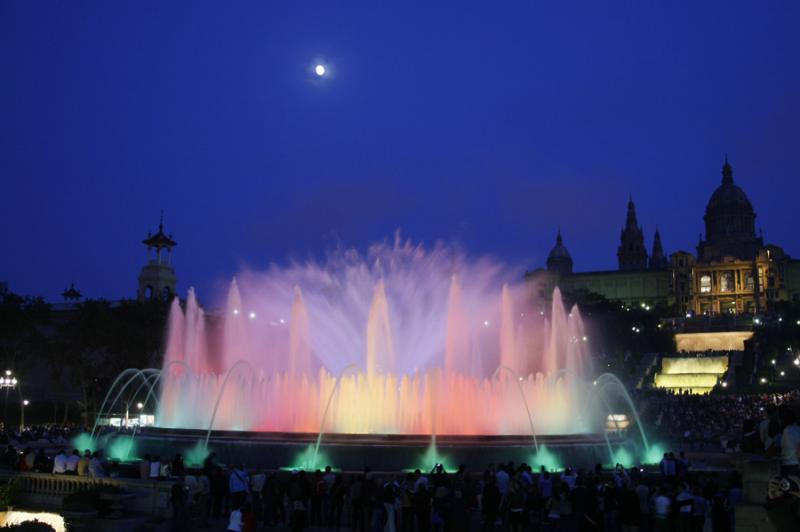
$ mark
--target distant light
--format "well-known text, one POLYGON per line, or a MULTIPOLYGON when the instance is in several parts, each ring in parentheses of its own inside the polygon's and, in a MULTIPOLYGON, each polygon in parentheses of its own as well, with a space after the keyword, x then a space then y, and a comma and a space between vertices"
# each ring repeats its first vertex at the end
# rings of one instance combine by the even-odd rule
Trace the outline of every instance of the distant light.
POLYGON ((791 352, 792 348, 791 350, 791 347, 787 347, 787 348, 786 350, 790 352, 791 352))
POLYGON ((251 311, 249 314, 249 318, 251 319, 255 319, 256 317, 256 313, 251 311))
POLYGON ((139 410, 143 409, 144 405, 142 402, 138 402, 137 405, 136 405, 139 410))
POLYGON ((282 324, 285 324, 285 320, 282 318, 278 321, 282 324))
POLYGON ((15 385, 19 382, 18 381, 16 378, 12 378, 11 380, 11 384, 14 385, 15 385))
POLYGON ((239 313, 239 309, 233 309, 233 313, 234 315, 238 315, 239 313))
POLYGON ((780 322, 784 321, 782 319, 782 317, 779 317, 778 321, 780 322))
POLYGON ((763 377, 760 380, 761 383, 763 384, 767 382, 767 379, 763 377))
POLYGON ((326 72, 326 69, 324 65, 320 64, 319 64, 317 65, 316 65, 314 70, 315 70, 316 75, 320 77, 324 76, 326 72))
POLYGON ((793 362, 795 366, 800 366, 800 358, 796 358, 793 362))
POLYGON ((785 376, 785 371, 780 371, 780 376, 785 376))
POLYGON ((597 380, 593 381, 593 385, 597 386, 595 385, 597 385, 597 381, 595 381, 597 380))
POLYGON ((727 382, 722 382, 721 385, 724 388, 728 387, 727 386, 727 382))
POLYGON ((772 365, 775 365, 776 363, 776 359, 772 359, 771 362, 772 365))
POLYGON ((800 320, 797 320, 796 324, 799 326, 800 326, 800 320))
MULTIPOLYGON (((540 311, 540 315, 544 316, 542 315, 544 315, 544 311, 540 311)), ((800 321, 798 321, 798 325, 800 325, 800 321)))
POLYGON ((760 324, 760 321, 757 317, 756 319, 755 317, 754 322, 756 325, 760 324))
POLYGON ((523 381, 523 377, 519 377, 518 379, 520 382, 523 381))
MULTIPOLYGON (((9 376, 12 374, 12 371, 10 370, 6 370, 5 373, 8 377, 9 376)), ((797 323, 800 324, 800 321, 797 323)))
POLYGON ((486 320, 483 322, 484 326, 488 326, 487 327, 489 326, 489 322, 490 321, 486 320))
POLYGON ((589 341, 588 340, 587 336, 583 336, 582 339, 582 341, 587 342, 585 341, 589 341))
POLYGON ((24 401, 23 399, 23 404, 24 406, 28 406, 29 404, 29 400, 25 399, 24 401))
POLYGON ((685 316, 687 318, 691 318, 691 313, 689 313, 687 312, 685 316))

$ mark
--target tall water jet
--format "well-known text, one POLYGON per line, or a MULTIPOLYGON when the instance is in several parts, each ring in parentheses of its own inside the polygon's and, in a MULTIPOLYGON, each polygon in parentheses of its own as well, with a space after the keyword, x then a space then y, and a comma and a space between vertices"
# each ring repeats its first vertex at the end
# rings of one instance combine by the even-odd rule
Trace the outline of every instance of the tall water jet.
POLYGON ((499 344, 500 342, 501 365, 505 366, 512 369, 516 372, 520 370, 516 347, 514 316, 514 309, 508 284, 504 284, 502 289, 501 302, 500 333, 499 344))
POLYGON ((301 290, 299 286, 295 286, 295 298, 291 308, 290 331, 289 370, 289 374, 294 377, 305 374, 311 374, 311 350, 309 344, 309 329, 308 316, 301 290))
POLYGON ((387 372, 393 368, 395 359, 391 327, 389 317, 389 309, 385 289, 384 281, 380 280, 375 286, 374 292, 367 323, 366 340, 367 375, 374 376, 380 370, 387 372))
POLYGON ((464 312, 461 294, 461 290, 457 276, 453 274, 450 286, 447 311, 447 326, 445 350, 445 377, 458 373, 470 373, 468 364, 464 361, 470 362, 466 357, 470 354, 468 338, 468 324, 464 312))

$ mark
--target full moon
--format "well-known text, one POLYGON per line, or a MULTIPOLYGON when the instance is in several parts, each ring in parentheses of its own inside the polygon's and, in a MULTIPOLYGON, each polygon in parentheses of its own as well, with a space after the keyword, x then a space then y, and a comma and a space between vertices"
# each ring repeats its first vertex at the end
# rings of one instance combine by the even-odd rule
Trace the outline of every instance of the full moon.
POLYGON ((316 65, 314 70, 315 70, 316 75, 321 77, 321 76, 325 75, 326 71, 325 65, 319 64, 317 65, 316 65))

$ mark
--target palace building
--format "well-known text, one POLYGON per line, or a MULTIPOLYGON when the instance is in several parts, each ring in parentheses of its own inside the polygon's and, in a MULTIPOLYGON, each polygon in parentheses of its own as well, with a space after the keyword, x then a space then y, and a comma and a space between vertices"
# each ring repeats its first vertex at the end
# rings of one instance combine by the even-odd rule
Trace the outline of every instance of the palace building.
POLYGON ((734 183, 732 168, 726 157, 722 170, 722 182, 711 195, 705 210, 705 238, 701 237, 695 254, 685 251, 676 251, 668 257, 664 252, 659 231, 655 231, 651 253, 646 249, 644 232, 638 223, 633 198, 629 199, 625 221, 617 251, 618 270, 579 272, 573 271, 573 262, 559 230, 545 268, 526 273, 526 278, 536 294, 545 296, 555 285, 568 292, 584 291, 599 294, 610 300, 629 305, 674 307, 675 313, 705 315, 730 314, 755 314, 768 311, 776 301, 800 301, 800 261, 791 259, 779 246, 764 243, 763 236, 756 234, 755 223, 756 213, 745 192, 734 183))

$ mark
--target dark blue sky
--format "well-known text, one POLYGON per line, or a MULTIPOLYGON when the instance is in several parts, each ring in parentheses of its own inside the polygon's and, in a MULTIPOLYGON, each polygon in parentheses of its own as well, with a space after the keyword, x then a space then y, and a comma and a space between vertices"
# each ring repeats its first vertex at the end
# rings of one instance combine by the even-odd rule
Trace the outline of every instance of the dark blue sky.
POLYGON ((578 270, 616 268, 615 254, 629 192, 633 194, 650 248, 654 229, 660 225, 666 251, 695 250, 706 201, 719 182, 723 153, 729 152, 735 179, 751 197, 766 238, 800 257, 795 215, 800 182, 800 2, 777 2, 509 2, 491 3, 397 2, 207 2, 37 2, 20 0, 0 2, 0 174, 2 181, 0 277, 15 291, 55 298, 73 280, 87 297, 133 297, 146 250, 140 242, 158 224, 158 209, 165 208, 167 228, 179 243, 175 257, 181 291, 194 284, 203 293, 247 264, 256 268, 291 257, 318 253, 337 242, 362 248, 401 229, 405 235, 429 243, 439 238, 460 243, 472 254, 488 254, 530 268, 542 265, 560 224, 578 270), (316 61, 327 63, 331 75, 322 80, 312 79, 316 61))

